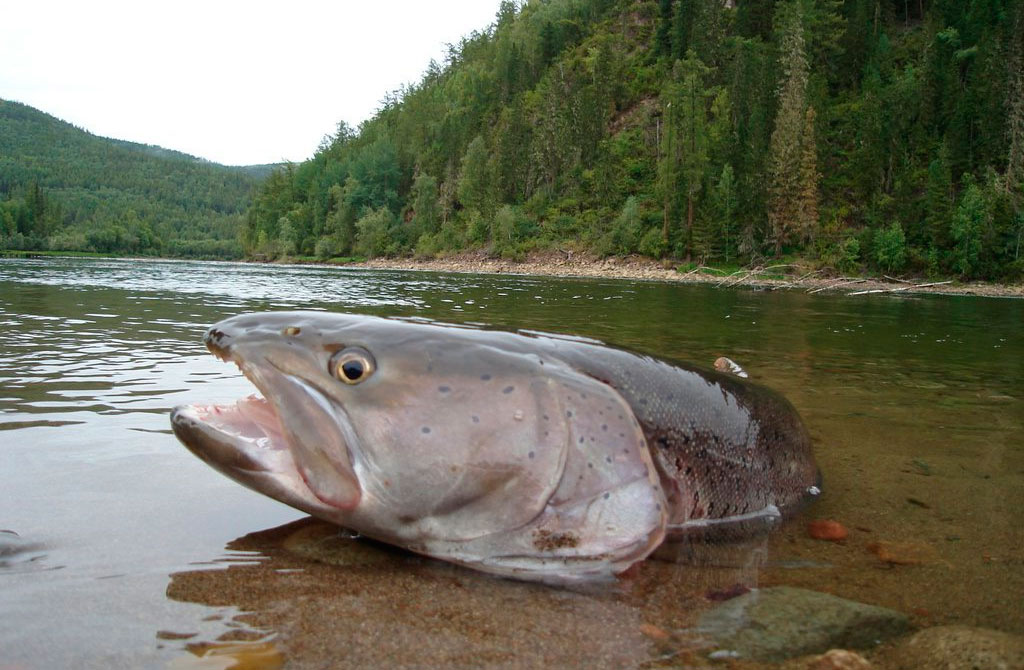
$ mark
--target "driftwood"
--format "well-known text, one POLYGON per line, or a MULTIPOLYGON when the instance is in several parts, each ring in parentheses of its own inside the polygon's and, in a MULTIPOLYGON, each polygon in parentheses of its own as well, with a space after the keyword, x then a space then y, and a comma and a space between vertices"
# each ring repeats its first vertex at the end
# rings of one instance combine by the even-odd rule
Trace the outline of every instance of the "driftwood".
POLYGON ((869 280, 862 278, 846 278, 844 277, 831 284, 807 290, 808 295, 837 288, 841 286, 864 283, 869 280))
POLYGON ((904 286, 895 288, 877 289, 853 292, 846 294, 849 296, 864 295, 869 294, 898 292, 928 287, 948 284, 952 283, 952 280, 947 281, 935 282, 904 286))
POLYGON ((760 266, 747 270, 739 270, 729 275, 716 285, 719 287, 730 287, 739 285, 753 278, 756 278, 768 271, 773 269, 788 268, 796 267, 790 264, 781 264, 764 267, 760 266))

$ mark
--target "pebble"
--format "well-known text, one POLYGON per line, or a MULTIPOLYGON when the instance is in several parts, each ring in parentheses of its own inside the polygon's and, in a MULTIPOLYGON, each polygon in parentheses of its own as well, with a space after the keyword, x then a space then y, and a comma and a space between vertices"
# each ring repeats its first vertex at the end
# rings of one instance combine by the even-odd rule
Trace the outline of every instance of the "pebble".
POLYGON ((811 538, 822 540, 835 541, 837 542, 844 540, 848 537, 848 531, 845 526, 838 522, 833 520, 816 520, 808 523, 808 532, 811 538))

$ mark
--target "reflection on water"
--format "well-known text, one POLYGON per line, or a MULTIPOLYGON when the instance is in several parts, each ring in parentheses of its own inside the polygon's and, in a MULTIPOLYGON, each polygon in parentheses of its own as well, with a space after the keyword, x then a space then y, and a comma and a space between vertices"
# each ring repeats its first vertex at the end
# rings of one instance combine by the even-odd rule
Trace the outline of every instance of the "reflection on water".
MULTIPOLYGON (((758 557, 764 553, 760 542, 721 552, 698 569, 661 560, 642 563, 618 581, 570 589, 559 589, 505 580, 424 558, 374 542, 341 536, 335 526, 308 519, 242 537, 227 546, 232 551, 256 551, 267 560, 222 571, 192 570, 172 574, 167 594, 171 599, 215 605, 230 603, 244 612, 232 619, 233 630, 220 641, 231 646, 209 648, 206 642, 188 642, 185 649, 199 659, 212 653, 266 654, 269 646, 281 657, 294 659, 293 641, 302 640, 300 664, 304 667, 332 667, 342 652, 347 667, 627 667, 708 647, 706 641, 692 629, 697 615, 718 599, 756 587, 758 557)), ((175 661, 177 668, 196 667, 188 655, 175 661)), ((192 639, 192 629, 172 632, 175 638, 192 639)))
POLYGON ((0 627, 0 667, 226 667, 188 664, 245 655, 253 667, 311 666, 344 648, 353 660, 415 664, 416 658, 475 665, 605 657, 608 665, 629 666, 681 653, 694 612, 752 585, 796 585, 906 612, 921 626, 958 622, 1024 634, 1024 532, 1017 520, 1024 497, 1024 302, 975 298, 807 295, 605 280, 571 280, 186 262, 50 259, 0 261, 0 524, 34 549, 0 557, 0 619, 14 624, 0 627), (811 540, 800 520, 744 554, 703 556, 700 546, 675 549, 704 567, 648 560, 612 591, 579 593, 499 580, 365 543, 342 545, 342 551, 311 553, 310 546, 341 542, 325 525, 299 520, 302 515, 229 482, 186 452, 168 430, 167 414, 174 405, 195 400, 226 402, 252 391, 235 369, 210 357, 199 340, 204 327, 233 313, 285 308, 344 310, 570 333, 705 365, 724 354, 793 401, 809 426, 825 481, 825 495, 804 517, 839 519, 851 532, 842 544, 811 540))

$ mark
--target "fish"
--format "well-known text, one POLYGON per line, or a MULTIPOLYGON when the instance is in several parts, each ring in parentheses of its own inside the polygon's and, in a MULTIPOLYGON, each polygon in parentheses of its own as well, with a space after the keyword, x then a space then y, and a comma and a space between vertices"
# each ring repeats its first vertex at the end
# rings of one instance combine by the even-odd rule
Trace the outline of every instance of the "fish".
POLYGON ((176 407, 170 416, 174 434, 193 454, 238 483, 319 518, 382 542, 480 571, 528 581, 568 583, 612 578, 648 556, 667 539, 773 526, 822 492, 808 432, 794 407, 781 395, 730 373, 662 359, 585 338, 528 331, 511 332, 424 320, 310 311, 287 311, 233 315, 208 329, 203 342, 216 357, 235 364, 260 392, 227 405, 192 404, 176 407))

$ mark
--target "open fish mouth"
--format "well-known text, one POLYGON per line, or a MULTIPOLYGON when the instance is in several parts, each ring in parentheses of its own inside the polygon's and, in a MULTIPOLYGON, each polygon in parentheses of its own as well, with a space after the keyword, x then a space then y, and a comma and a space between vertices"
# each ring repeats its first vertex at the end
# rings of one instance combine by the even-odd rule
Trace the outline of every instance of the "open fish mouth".
MULTIPOLYGON (((234 450, 232 464, 243 469, 256 470, 271 470, 273 465, 264 457, 267 451, 287 451, 289 447, 277 412, 271 403, 261 395, 254 393, 231 404, 221 405, 189 405, 176 408, 172 416, 176 434, 180 428, 186 430, 198 430, 203 432, 205 445, 211 443, 207 438, 216 438, 216 442, 229 446, 234 450)), ((200 452, 191 440, 184 440, 185 444, 196 454, 207 461, 206 454, 200 452)))
POLYGON ((249 487, 304 510, 322 514, 327 509, 350 509, 359 502, 359 489, 347 448, 353 438, 344 410, 329 398, 325 392, 299 374, 288 371, 287 358, 277 361, 253 350, 213 343, 208 336, 208 348, 220 359, 235 363, 259 392, 228 404, 196 404, 176 407, 170 420, 176 436, 198 457, 222 473, 249 487))
POLYGON ((262 394, 254 393, 233 403, 223 404, 193 404, 176 407, 172 412, 171 421, 174 433, 190 451, 215 469, 248 486, 263 491, 263 485, 255 483, 253 479, 265 480, 268 476, 296 480, 300 479, 277 409, 262 394))

